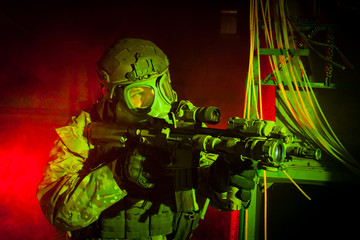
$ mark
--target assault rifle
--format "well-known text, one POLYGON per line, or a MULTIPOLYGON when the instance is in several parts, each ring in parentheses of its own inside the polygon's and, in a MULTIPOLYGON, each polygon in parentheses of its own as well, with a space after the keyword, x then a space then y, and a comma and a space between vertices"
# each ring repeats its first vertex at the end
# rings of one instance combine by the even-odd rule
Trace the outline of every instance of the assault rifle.
MULTIPOLYGON (((294 136, 288 133, 285 127, 276 125, 273 121, 246 119, 236 117, 228 119, 227 129, 207 128, 204 124, 216 124, 220 121, 221 113, 217 107, 194 107, 189 101, 180 101, 174 105, 170 113, 171 124, 164 121, 134 127, 122 126, 100 122, 94 122, 89 125, 87 133, 93 144, 105 143, 117 147, 125 147, 128 141, 133 141, 169 151, 171 158, 171 163, 169 167, 174 172, 176 199, 183 199, 194 198, 194 179, 199 162, 199 152, 231 155, 232 158, 243 160, 249 159, 257 161, 262 167, 278 168, 293 155, 301 157, 319 159, 321 154, 320 150, 309 147, 297 146, 294 142, 294 136)), ((178 209, 187 211, 197 209, 196 201, 177 201, 178 209)))

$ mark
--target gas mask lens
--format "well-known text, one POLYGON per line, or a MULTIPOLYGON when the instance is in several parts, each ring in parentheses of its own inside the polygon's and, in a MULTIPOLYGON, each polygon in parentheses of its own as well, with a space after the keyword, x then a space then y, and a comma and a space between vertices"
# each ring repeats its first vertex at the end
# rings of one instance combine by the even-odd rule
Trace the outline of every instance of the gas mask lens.
POLYGON ((161 78, 159 83, 160 87, 162 93, 165 97, 171 103, 176 100, 176 95, 175 95, 173 90, 170 84, 169 78, 168 74, 166 74, 161 78))
POLYGON ((151 117, 158 118, 167 118, 169 112, 171 108, 171 103, 176 100, 176 93, 172 90, 168 74, 162 74, 164 75, 154 77, 144 80, 139 81, 128 85, 123 88, 123 97, 128 107, 133 113, 138 114, 146 114, 151 117))
POLYGON ((149 86, 134 86, 136 87, 129 88, 127 92, 127 97, 129 101, 129 102, 134 109, 143 109, 151 107, 154 101, 155 93, 153 88, 149 86))

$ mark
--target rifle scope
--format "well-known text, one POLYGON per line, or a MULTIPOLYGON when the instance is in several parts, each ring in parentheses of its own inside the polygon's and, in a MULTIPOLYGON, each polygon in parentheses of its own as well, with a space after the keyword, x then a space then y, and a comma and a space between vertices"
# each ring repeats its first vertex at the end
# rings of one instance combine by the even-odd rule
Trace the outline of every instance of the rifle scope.
POLYGON ((210 124, 216 124, 220 122, 221 113, 220 109, 216 107, 211 106, 209 107, 201 107, 196 109, 195 112, 195 118, 196 122, 202 122, 210 124))
POLYGON ((199 123, 216 124, 220 122, 221 112, 219 108, 211 106, 209 107, 194 107, 190 109, 185 105, 183 105, 176 113, 178 119, 183 121, 186 122, 199 123))
POLYGON ((191 123, 199 123, 216 124, 220 122, 221 112, 219 108, 211 106, 207 107, 197 107, 193 106, 190 102, 182 100, 182 101, 174 103, 172 107, 172 112, 174 113, 177 120, 186 122, 191 123))

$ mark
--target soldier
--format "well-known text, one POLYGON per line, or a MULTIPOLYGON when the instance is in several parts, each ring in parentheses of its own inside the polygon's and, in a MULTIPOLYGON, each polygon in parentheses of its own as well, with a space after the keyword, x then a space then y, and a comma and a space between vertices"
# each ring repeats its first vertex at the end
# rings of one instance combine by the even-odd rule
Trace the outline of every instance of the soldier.
POLYGON ((110 144, 94 144, 86 134, 88 125, 92 122, 104 122, 127 126, 138 126, 150 124, 158 118, 170 123, 169 112, 173 103, 177 101, 177 95, 171 86, 168 57, 156 45, 149 41, 138 39, 124 39, 114 43, 104 53, 98 63, 98 74, 103 95, 90 111, 82 111, 69 122, 67 126, 56 129, 58 137, 50 154, 50 159, 38 188, 37 197, 46 217, 56 228, 68 232, 72 239, 189 239, 198 222, 206 198, 211 199, 212 206, 222 210, 230 210, 222 199, 230 184, 240 189, 236 196, 247 205, 250 199, 250 191, 254 186, 254 170, 243 166, 229 176, 229 166, 221 157, 216 161, 217 156, 204 153, 199 154, 199 164, 196 182, 195 196, 176 198, 174 192, 174 177, 167 167, 172 160, 167 151, 152 147, 124 141, 122 147, 115 147, 110 144), (177 206, 176 201, 184 201, 183 206, 192 203, 192 209, 177 206))

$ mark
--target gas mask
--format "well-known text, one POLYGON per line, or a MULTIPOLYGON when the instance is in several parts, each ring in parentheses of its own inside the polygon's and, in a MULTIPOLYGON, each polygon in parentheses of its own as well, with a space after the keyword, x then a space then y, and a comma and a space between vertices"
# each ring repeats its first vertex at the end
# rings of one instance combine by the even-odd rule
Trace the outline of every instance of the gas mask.
POLYGON ((171 104, 178 99, 175 92, 171 87, 170 75, 168 69, 169 63, 166 55, 156 45, 149 41, 138 39, 125 39, 117 42, 107 49, 98 63, 98 74, 104 97, 114 106, 113 113, 115 117, 115 121, 121 123, 137 123, 146 121, 152 118, 160 118, 168 121, 169 117, 168 114, 171 108, 171 104))
POLYGON ((176 93, 172 89, 170 84, 169 75, 168 71, 161 76, 141 81, 128 85, 124 89, 124 97, 128 108, 135 114, 146 114, 151 117, 158 118, 166 118, 171 108, 171 104, 176 100, 176 93))
POLYGON ((168 71, 160 76, 158 76, 126 85, 117 87, 114 91, 114 96, 119 96, 113 99, 117 99, 116 112, 117 117, 120 121, 124 121, 125 114, 129 117, 133 117, 136 122, 146 121, 150 118, 160 118, 168 121, 169 119, 168 113, 169 113, 173 102, 177 100, 177 96, 170 84, 170 77, 168 71), (124 113, 124 107, 126 110, 124 113))

